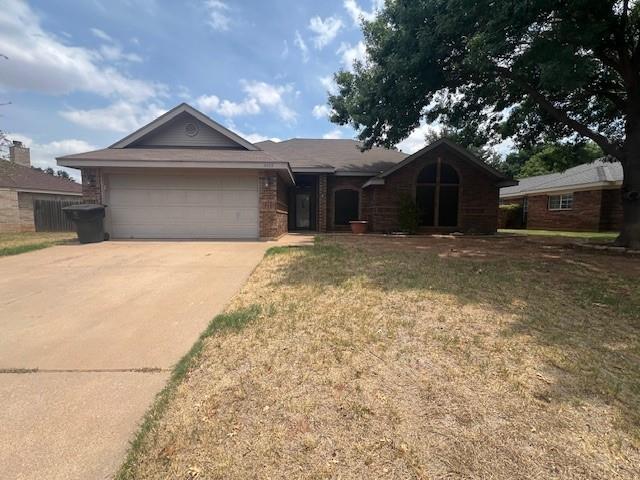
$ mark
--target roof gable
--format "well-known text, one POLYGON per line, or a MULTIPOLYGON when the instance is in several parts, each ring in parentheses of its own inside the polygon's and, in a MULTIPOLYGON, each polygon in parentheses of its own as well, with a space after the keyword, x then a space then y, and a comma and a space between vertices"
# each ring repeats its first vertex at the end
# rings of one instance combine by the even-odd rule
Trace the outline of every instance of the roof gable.
POLYGON ((436 150, 437 148, 444 147, 452 150, 463 158, 491 175, 506 185, 514 185, 518 182, 511 179, 501 173, 487 164, 468 150, 447 139, 439 139, 407 157, 401 162, 395 165, 379 175, 379 178, 384 178, 427 153, 436 150))
POLYGON ((195 147, 221 149, 260 150, 259 148, 184 102, 121 140, 113 144, 108 148, 171 147, 177 148, 184 147, 191 148, 195 147))

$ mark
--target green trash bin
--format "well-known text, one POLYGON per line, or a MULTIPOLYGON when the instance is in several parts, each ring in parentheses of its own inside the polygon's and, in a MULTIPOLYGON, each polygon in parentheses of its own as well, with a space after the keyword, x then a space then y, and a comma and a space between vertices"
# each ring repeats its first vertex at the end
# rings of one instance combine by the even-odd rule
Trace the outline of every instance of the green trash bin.
POLYGON ((93 243, 105 241, 104 223, 103 222, 105 215, 105 206, 97 204, 80 204, 63 207, 66 216, 74 223, 80 243, 93 243))

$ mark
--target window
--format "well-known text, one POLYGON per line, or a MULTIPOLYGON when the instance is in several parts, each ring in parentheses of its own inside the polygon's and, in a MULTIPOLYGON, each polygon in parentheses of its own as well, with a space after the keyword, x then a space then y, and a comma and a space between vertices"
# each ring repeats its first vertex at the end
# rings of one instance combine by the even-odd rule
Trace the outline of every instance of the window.
POLYGON ((568 210, 572 209, 573 203, 573 193, 567 193, 569 194, 554 195, 548 196, 548 210, 568 210))
POLYGON ((459 177, 456 170, 448 164, 440 160, 428 165, 419 173, 416 182, 416 204, 420 212, 420 226, 432 226, 455 227, 458 223, 459 185, 459 177))
POLYGON ((356 190, 347 189, 343 190, 339 190, 335 192, 334 201, 334 225, 349 225, 349 221, 359 219, 359 192, 356 190))

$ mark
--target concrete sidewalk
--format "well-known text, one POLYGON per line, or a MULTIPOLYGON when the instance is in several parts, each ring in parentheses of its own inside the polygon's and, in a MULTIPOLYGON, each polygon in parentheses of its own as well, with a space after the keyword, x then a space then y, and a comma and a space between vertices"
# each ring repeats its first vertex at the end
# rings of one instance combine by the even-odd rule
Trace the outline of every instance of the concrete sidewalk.
POLYGON ((242 286, 271 243, 259 242, 118 242, 83 245, 62 245, 35 252, 0 259, 0 450, 1 478, 22 479, 79 479, 110 478, 121 462, 130 438, 143 414, 166 381, 171 368, 190 347, 207 324, 242 286))

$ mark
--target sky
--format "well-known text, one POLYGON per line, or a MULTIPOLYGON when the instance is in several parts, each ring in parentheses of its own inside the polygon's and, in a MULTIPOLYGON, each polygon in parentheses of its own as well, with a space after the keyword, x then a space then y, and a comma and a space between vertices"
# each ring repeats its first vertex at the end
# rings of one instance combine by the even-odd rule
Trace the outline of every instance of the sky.
MULTIPOLYGON (((328 120, 327 92, 334 88, 332 77, 337 70, 352 68, 353 61, 366 55, 360 27, 361 18, 372 19, 383 0, 176 0, 0 0, 0 105, 0 124, 0 129, 31 147, 32 165, 44 168, 55 165, 55 156, 105 148, 183 101, 188 103, 252 142, 296 138, 353 138, 355 133, 351 128, 337 126, 328 120)), ((408 154, 422 147, 428 126, 422 126, 397 146, 408 154)), ((77 171, 70 169, 75 178, 79 178, 77 171)))

